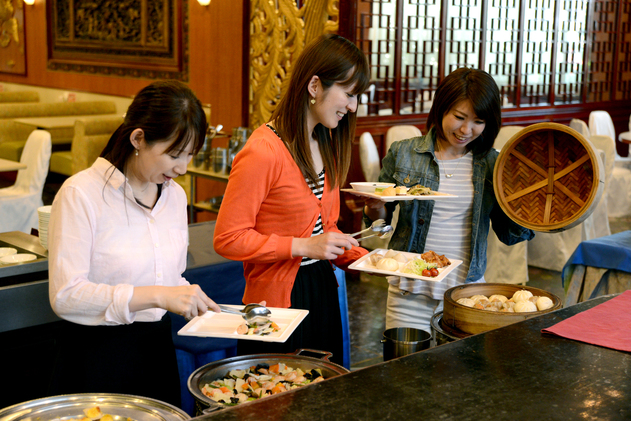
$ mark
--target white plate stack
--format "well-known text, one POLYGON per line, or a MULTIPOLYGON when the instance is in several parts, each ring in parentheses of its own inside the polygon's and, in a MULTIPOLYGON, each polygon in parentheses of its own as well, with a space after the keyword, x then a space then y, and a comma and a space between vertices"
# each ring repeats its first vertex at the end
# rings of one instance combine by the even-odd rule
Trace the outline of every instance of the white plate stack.
POLYGON ((38 217, 39 225, 38 223, 39 236, 39 240, 41 245, 47 250, 48 228, 49 220, 50 218, 51 206, 42 206, 37 209, 38 213, 38 217))

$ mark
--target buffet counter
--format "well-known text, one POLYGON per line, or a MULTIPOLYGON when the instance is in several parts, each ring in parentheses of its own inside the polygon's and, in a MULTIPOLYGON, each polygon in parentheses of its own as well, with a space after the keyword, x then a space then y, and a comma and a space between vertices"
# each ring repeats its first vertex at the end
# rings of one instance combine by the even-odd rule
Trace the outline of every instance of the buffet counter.
POLYGON ((491 420, 540 419, 553 420, 588 419, 631 420, 631 382, 628 377, 631 366, 631 354, 550 335, 542 334, 541 330, 613 298, 610 294, 521 322, 326 380, 317 384, 287 392, 256 402, 249 403, 193 418, 197 420, 269 420, 298 419, 321 420, 364 419, 491 420))

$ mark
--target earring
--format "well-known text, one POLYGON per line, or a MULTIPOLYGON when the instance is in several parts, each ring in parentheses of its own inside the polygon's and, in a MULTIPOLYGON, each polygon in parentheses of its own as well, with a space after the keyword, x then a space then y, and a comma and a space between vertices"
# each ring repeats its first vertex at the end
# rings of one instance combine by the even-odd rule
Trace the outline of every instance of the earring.
POLYGON ((313 105, 315 105, 316 101, 315 98, 311 98, 310 103, 313 105))
POLYGON ((137 149, 135 151, 135 156, 139 156, 139 153, 137 149))

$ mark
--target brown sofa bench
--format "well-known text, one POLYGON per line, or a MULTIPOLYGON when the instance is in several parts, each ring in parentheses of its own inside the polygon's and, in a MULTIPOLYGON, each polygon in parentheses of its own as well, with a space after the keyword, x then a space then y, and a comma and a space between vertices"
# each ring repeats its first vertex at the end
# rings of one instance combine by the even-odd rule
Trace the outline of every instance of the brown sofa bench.
POLYGON ((0 103, 21 103, 25 102, 30 103, 35 102, 39 102, 39 96, 38 92, 34 91, 11 91, 9 92, 0 92, 0 103))
MULTIPOLYGON (((26 103, 0 103, 0 150, 0 158, 19 161, 28 133, 37 128, 29 125, 18 123, 12 120, 17 118, 36 117, 76 116, 103 114, 112 114, 112 118, 116 116, 116 106, 114 102, 108 101, 86 101, 84 102, 26 103), (16 125, 23 126, 18 129, 16 125), (28 132, 26 136, 23 135, 28 132)), ((66 130, 50 130, 53 147, 53 151, 59 150, 70 149, 74 128, 66 130)))

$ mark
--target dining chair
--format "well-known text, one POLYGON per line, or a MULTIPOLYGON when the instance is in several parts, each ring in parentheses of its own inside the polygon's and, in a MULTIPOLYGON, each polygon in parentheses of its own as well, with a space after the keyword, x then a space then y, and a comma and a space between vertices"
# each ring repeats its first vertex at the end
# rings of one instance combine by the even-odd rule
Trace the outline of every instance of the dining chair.
POLYGON ((379 174, 381 166, 380 161, 379 153, 371 133, 365 132, 360 135, 359 144, 360 161, 362 172, 366 181, 378 181, 379 174))
MULTIPOLYGON (((606 176, 606 187, 607 213, 608 217, 623 217, 631 215, 631 169, 616 165, 615 140, 607 135, 591 135, 590 140, 595 147, 605 152, 606 160, 610 162, 605 162, 606 176)), ((589 240, 590 238, 584 239, 589 240)))
POLYGON ((583 120, 577 119, 572 119, 570 122, 569 127, 572 128, 578 132, 584 137, 589 140, 591 134, 588 125, 583 120))
POLYGON ((502 126, 499 131, 497 136, 494 142, 493 147, 498 150, 501 150, 506 143, 516 134, 522 130, 525 126, 502 126))
POLYGON ((388 151, 391 145, 396 141, 417 137, 422 135, 422 131, 415 126, 411 125, 397 125, 389 128, 386 133, 386 151, 388 151))
MULTIPOLYGON (((596 111, 592 111, 589 116, 589 129, 591 135, 603 135, 611 137, 614 141, 614 146, 616 143, 618 138, 616 134, 615 127, 612 119, 608 111, 598 110, 596 111)), ((631 170, 631 157, 622 157, 617 153, 617 149, 614 147, 615 157, 614 166, 625 168, 631 170)))
POLYGON ((49 132, 41 130, 33 130, 27 140, 19 162, 28 166, 24 169, 19 170, 15 182, 12 186, 0 189, 0 232, 21 231, 30 234, 32 228, 38 228, 38 219, 37 208, 43 206, 42 195, 44 185, 48 171, 51 152, 51 137, 49 132))

